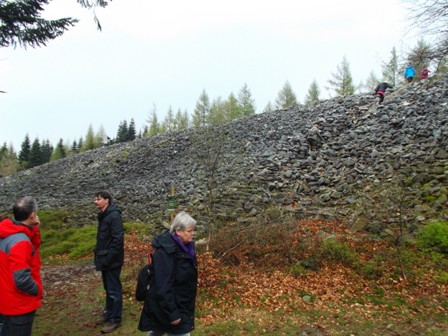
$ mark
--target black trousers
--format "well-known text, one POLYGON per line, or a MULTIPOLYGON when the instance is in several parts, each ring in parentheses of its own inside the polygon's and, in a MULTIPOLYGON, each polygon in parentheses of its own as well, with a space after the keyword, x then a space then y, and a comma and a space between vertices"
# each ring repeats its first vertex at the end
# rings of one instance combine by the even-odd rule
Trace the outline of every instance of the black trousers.
POLYGON ((2 317, 3 321, 3 325, 0 329, 0 336, 31 336, 32 332, 32 327, 35 315, 35 311, 29 313, 20 315, 3 315, 2 317))
POLYGON ((122 295, 122 285, 120 280, 121 266, 107 271, 102 271, 102 275, 103 285, 106 292, 106 299, 105 312, 109 319, 114 322, 121 322, 122 316, 122 306, 123 302, 122 295))

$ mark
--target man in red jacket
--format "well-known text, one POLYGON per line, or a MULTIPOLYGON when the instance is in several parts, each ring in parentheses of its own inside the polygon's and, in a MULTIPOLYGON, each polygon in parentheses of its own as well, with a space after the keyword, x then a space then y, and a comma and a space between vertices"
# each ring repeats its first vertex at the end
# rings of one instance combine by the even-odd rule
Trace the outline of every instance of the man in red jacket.
POLYGON ((0 286, 1 290, 0 299, 0 312, 4 317, 2 336, 31 336, 32 326, 36 310, 41 306, 42 294, 42 282, 40 272, 41 264, 39 252, 39 247, 41 243, 40 228, 40 222, 37 215, 37 202, 33 197, 27 196, 18 200, 13 207, 14 220, 6 219, 0 222, 0 286))

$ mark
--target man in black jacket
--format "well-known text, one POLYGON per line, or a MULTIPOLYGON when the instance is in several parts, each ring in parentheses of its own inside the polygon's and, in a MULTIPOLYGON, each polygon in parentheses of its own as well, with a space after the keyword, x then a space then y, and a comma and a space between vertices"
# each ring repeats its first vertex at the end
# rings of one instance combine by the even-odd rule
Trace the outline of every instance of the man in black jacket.
POLYGON ((375 94, 379 96, 379 105, 381 105, 384 100, 384 95, 388 87, 389 88, 393 88, 393 86, 386 82, 381 82, 383 83, 378 84, 376 88, 375 89, 375 94))
POLYGON ((96 270, 101 271, 103 284, 106 294, 106 298, 105 309, 101 318, 96 324, 106 324, 100 332, 105 333, 112 332, 121 325, 122 311, 122 285, 120 279, 120 275, 124 260, 124 229, 121 215, 121 211, 112 200, 111 195, 107 192, 97 192, 94 196, 94 203, 99 211, 98 216, 98 226, 96 246, 94 250, 94 259, 96 270))

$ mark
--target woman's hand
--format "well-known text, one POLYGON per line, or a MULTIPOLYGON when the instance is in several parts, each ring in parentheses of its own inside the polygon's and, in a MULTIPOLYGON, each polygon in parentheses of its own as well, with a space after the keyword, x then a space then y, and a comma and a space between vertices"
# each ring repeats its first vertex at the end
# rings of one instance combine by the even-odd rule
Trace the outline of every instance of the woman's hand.
POLYGON ((176 325, 180 324, 181 320, 180 318, 176 320, 175 320, 170 323, 172 325, 176 325))

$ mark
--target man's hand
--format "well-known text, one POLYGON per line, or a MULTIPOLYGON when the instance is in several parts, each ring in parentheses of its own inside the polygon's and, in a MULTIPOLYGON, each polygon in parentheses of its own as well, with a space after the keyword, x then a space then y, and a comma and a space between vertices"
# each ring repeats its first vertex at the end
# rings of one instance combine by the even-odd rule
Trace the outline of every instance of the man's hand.
POLYGON ((180 318, 176 320, 171 322, 170 324, 172 325, 176 325, 180 324, 181 320, 180 318))

